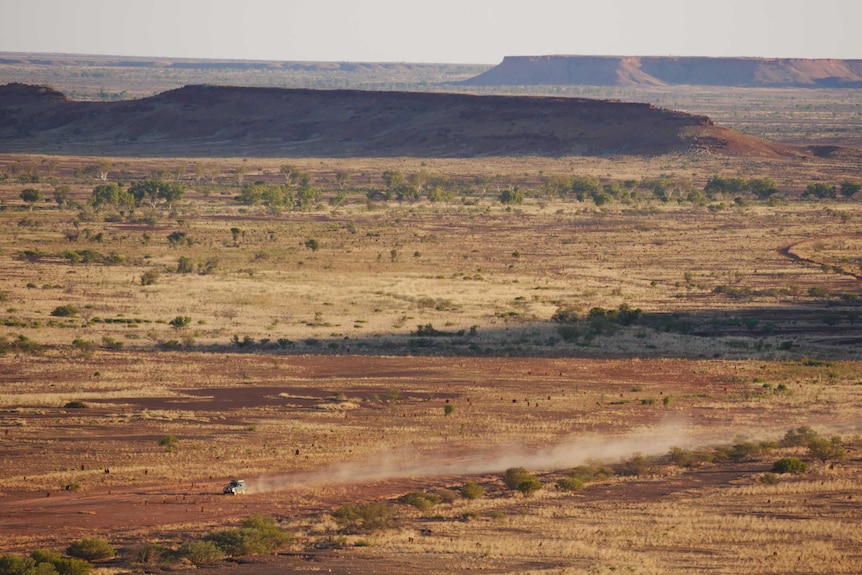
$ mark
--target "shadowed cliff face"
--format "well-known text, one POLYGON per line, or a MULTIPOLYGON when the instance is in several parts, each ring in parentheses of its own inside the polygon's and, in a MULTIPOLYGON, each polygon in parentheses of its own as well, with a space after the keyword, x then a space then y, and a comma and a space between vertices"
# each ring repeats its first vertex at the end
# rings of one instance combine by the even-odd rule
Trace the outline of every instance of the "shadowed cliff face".
POLYGON ((11 83, 0 88, 0 152, 128 155, 135 156, 384 157, 395 156, 432 157, 654 155, 702 150, 729 155, 777 156, 798 153, 792 149, 714 126, 708 118, 656 108, 647 104, 568 98, 509 96, 480 96, 460 94, 191 86, 139 100, 115 102, 75 102, 50 89, 11 83))
POLYGON ((484 73, 461 83, 467 85, 551 85, 648 86, 671 85, 698 85, 748 87, 831 87, 862 88, 862 60, 675 57, 560 56, 538 56, 534 57, 506 57, 501 64, 484 73))

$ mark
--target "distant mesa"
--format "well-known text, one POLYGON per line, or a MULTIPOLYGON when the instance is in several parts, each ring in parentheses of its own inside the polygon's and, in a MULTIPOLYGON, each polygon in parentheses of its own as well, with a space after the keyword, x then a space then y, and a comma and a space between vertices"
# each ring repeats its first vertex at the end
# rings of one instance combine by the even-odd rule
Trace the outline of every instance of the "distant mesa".
POLYGON ((769 142, 714 125, 710 118, 658 108, 649 104, 576 98, 339 90, 320 90, 210 86, 189 86, 142 99, 111 102, 76 102, 49 88, 19 84, 0 85, 0 153, 53 153, 74 155, 224 157, 393 157, 578 156, 653 155, 696 152, 763 157, 806 155, 811 152, 769 142))
POLYGON ((511 56, 495 67, 460 84, 478 86, 535 85, 647 86, 692 85, 747 87, 795 87, 862 88, 862 60, 777 58, 663 57, 584 56, 549 55, 545 56, 511 56))

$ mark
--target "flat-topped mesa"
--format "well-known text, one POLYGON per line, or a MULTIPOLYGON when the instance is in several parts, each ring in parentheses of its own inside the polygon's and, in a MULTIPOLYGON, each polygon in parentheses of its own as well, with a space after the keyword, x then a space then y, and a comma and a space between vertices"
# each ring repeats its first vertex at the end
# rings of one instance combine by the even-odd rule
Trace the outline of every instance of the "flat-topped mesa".
POLYGON ((75 102, 56 92, 10 85, 0 88, 0 152, 128 155, 138 156, 381 157, 583 156, 654 155, 705 150, 727 155, 741 154, 773 157, 798 151, 715 126, 709 118, 658 108, 649 104, 577 98, 436 93, 189 86, 138 100, 111 102, 75 102), (21 93, 44 94, 22 103, 21 93))
POLYGON ((659 57, 551 55, 547 56, 508 56, 497 66, 475 77, 461 82, 466 85, 562 85, 629 86, 693 85, 745 87, 807 87, 862 88, 862 60, 779 58, 688 57, 659 57))

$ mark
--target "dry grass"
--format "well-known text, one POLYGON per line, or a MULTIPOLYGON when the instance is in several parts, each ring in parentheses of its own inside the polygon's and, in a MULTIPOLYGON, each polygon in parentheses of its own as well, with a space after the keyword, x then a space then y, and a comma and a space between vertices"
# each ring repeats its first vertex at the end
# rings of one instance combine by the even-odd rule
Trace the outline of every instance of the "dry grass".
MULTIPOLYGON (((19 199, 21 184, 0 183, 1 335, 14 345, 20 335, 45 347, 35 352, 12 346, 0 359, 0 513, 11 527, 0 538, 2 548, 21 552, 101 531, 124 545, 156 538, 171 544, 258 511, 277 514, 303 538, 294 551, 315 554, 334 568, 388 565, 404 573, 439 564, 438 572, 635 573, 853 573, 860 565, 857 503, 861 470, 856 439, 862 399, 857 319, 858 280, 847 273, 857 263, 856 202, 801 203, 792 198, 811 178, 851 177, 853 167, 819 163, 786 175, 788 203, 711 210, 689 204, 649 202, 596 206, 535 195, 511 210, 496 201, 497 187, 513 182, 536 191, 543 174, 576 173, 615 179, 654 177, 664 172, 688 173, 700 185, 716 171, 775 176, 786 165, 666 158, 651 160, 522 159, 514 161, 320 160, 296 162, 332 197, 335 170, 350 170, 355 187, 346 206, 272 215, 236 204, 226 176, 238 160, 220 160, 221 187, 198 186, 171 212, 159 212, 155 225, 114 221, 44 204, 28 210, 19 199), (840 434, 851 449, 846 462, 771 485, 760 481, 779 452, 741 463, 718 462, 688 471, 657 464, 657 475, 598 482, 571 494, 551 488, 564 470, 597 457, 616 464, 637 452, 663 455, 671 445, 710 447, 746 438, 771 441, 797 425, 812 425, 825 435, 840 434), (345 502, 390 499, 414 490, 456 488, 466 480, 480 481, 489 495, 476 501, 458 500, 423 513, 401 505, 397 525, 384 532, 346 535, 338 554, 319 549, 341 535, 327 514, 345 502), (363 194, 387 167, 490 180, 462 202, 368 205, 363 194), (657 319, 677 311, 701 329, 696 334, 639 323, 566 342, 551 318, 561 306, 616 308, 624 302, 657 319), (508 465, 533 467, 547 486, 529 499, 504 490, 499 475, 508 465), (73 264, 61 258, 20 259, 24 249, 59 255, 69 249, 121 254, 120 264, 73 264), (253 488, 245 499, 216 496, 223 481, 240 473, 253 488), (208 275, 174 273, 180 255, 199 263, 216 256, 219 265, 208 275), (166 237, 176 230, 195 238, 192 246, 172 247, 166 237), (102 241, 65 238, 76 222, 102 241), (71 303, 81 311, 71 318, 50 316, 53 308, 71 303), (416 338, 417 327, 429 324, 447 334, 416 338), (139 276, 149 269, 160 273, 157 283, 142 287, 139 276), (158 442, 168 434, 180 441, 170 452, 158 442), (167 322, 180 314, 192 320, 177 330, 167 322), (791 244, 795 262, 776 250, 791 244), (316 252, 304 246, 309 237, 320 242, 316 252), (87 408, 65 408, 70 401, 84 401, 87 408), (231 226, 244 232, 234 244, 231 226)), ((73 199, 85 202, 94 183, 75 180, 71 171, 87 159, 62 158, 53 177, 71 184, 73 199)), ((171 160, 115 159, 115 169, 136 177, 171 160)), ((250 178, 276 180, 279 162, 254 160, 250 178)), ((43 158, 0 158, 1 170, 43 158)), ((277 569, 302 567, 284 556, 277 569)))

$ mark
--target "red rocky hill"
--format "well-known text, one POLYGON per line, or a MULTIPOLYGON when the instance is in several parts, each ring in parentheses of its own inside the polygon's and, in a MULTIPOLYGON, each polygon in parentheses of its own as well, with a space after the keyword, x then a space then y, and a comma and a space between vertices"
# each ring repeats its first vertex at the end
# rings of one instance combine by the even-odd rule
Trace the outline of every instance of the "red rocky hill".
POLYGON ((643 57, 597 56, 576 56, 554 55, 542 56, 505 57, 501 64, 471 79, 461 82, 466 85, 585 85, 620 86, 698 85, 749 87, 831 87, 862 88, 862 60, 778 58, 643 57))
POLYGON ((160 156, 355 157, 376 156, 461 157, 542 155, 651 155, 702 150, 731 155, 776 156, 800 153, 796 149, 753 138, 714 125, 709 118, 657 108, 648 104, 557 97, 481 96, 463 94, 190 86, 138 100, 111 102, 75 102, 48 88, 19 84, 0 85, 0 152, 160 156))

